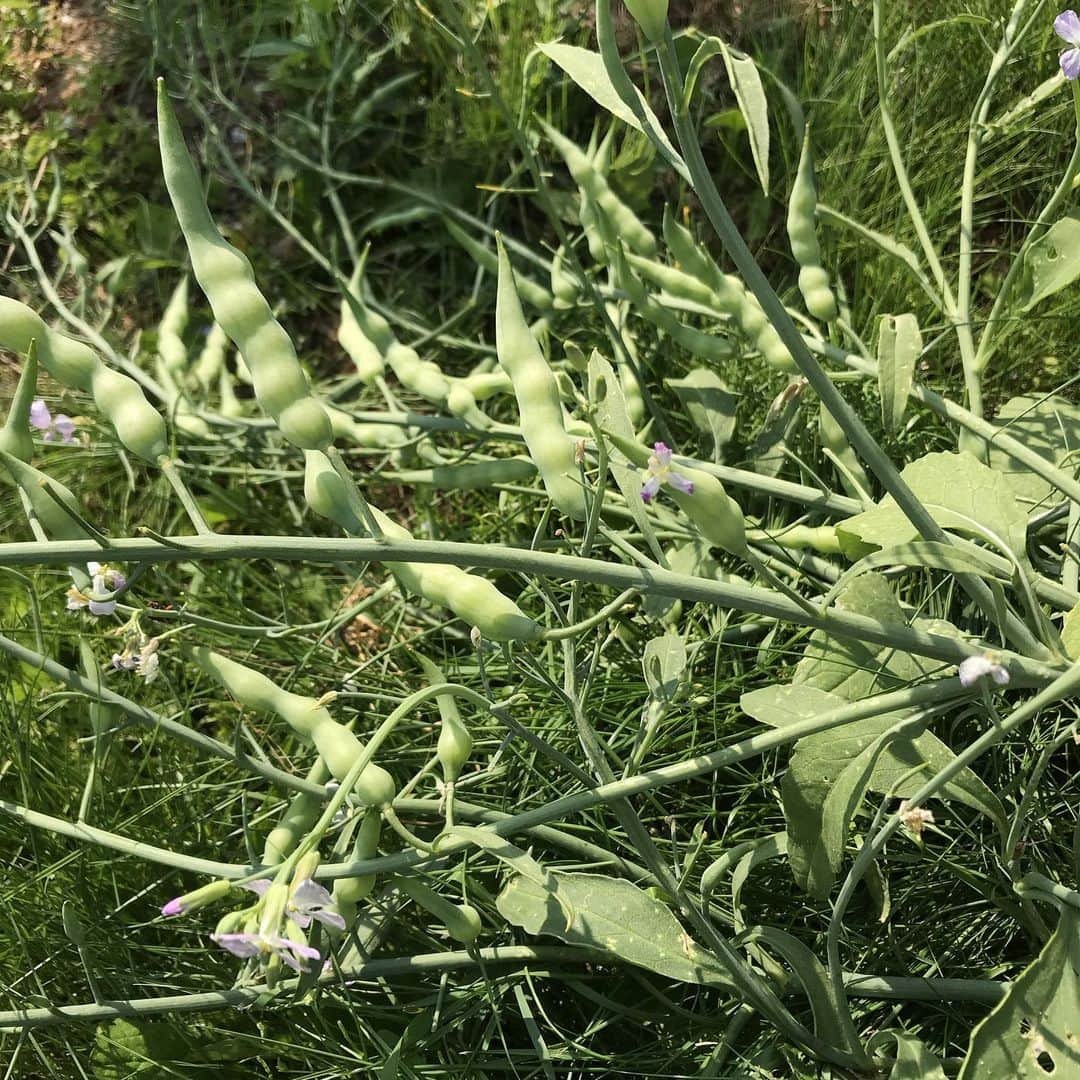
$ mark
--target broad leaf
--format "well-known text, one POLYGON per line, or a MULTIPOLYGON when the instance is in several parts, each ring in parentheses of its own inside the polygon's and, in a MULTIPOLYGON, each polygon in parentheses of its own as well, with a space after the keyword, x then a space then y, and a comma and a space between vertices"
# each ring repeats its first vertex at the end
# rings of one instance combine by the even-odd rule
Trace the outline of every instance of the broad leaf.
POLYGON ((946 1076, 939 1061, 918 1038, 906 1032, 894 1030, 890 1030, 876 1034, 870 1042, 870 1047, 895 1042, 895 1062, 887 1080, 946 1080, 946 1076))
POLYGON ((915 366, 922 352, 923 342, 917 319, 913 314, 907 313, 896 316, 883 316, 879 323, 878 358, 878 379, 883 423, 887 431, 895 432, 901 425, 913 381, 915 366))
POLYGON ((727 388, 725 383, 713 371, 703 368, 695 368, 682 378, 665 380, 666 385, 674 389, 695 428, 711 441, 713 460, 720 461, 722 448, 732 439, 735 427, 736 399, 727 388))
MULTIPOLYGON (((557 42, 539 43, 537 48, 554 62, 584 91, 598 104, 631 127, 648 136, 632 109, 623 102, 608 75, 601 54, 582 48, 557 42)), ((639 103, 652 128, 651 134, 660 140, 666 152, 678 160, 679 155, 665 134, 659 121, 642 94, 635 88, 639 103)))
POLYGON ((547 890, 519 875, 510 881, 496 899, 496 907, 506 920, 533 935, 550 935, 570 944, 601 950, 615 958, 647 969, 671 979, 698 984, 730 986, 730 980, 715 959, 692 941, 667 907, 630 882, 600 875, 551 871, 551 885, 547 890), (573 923, 567 926, 560 903, 574 912, 573 923))
POLYGON ((673 631, 651 640, 645 646, 643 661, 644 675, 652 697, 661 701, 670 702, 676 699, 683 688, 687 666, 687 652, 685 640, 673 631))
MULTIPOLYGON (((1023 563, 1027 562, 1026 545, 1027 512, 1018 500, 1014 489, 1005 477, 967 453, 938 452, 929 454, 906 466, 900 475, 940 526, 987 541, 981 530, 989 530, 1023 563)), ((838 524, 837 535, 845 554, 854 560, 877 548, 889 547, 919 539, 919 533, 890 496, 886 496, 877 506, 838 524)))
POLYGON ((1023 311, 1027 312, 1043 300, 1070 285, 1080 276, 1080 218, 1069 215, 1056 222, 1028 248, 1024 258, 1024 283, 1020 298, 1023 311))
MULTIPOLYGON (((1007 434, 1053 464, 1063 466, 1071 475, 1072 469, 1068 464, 1069 454, 1080 454, 1080 407, 1058 396, 1021 395, 1010 399, 998 412, 995 423, 1007 434)), ((1017 495, 1037 503, 1047 498, 1053 492, 1050 484, 1004 452, 990 441, 989 466, 1007 478, 1017 495)))
POLYGON ((1080 660, 1080 602, 1066 614, 1061 635, 1061 639, 1067 656, 1074 660, 1080 660))
POLYGON ((959 1080, 1045 1080, 1049 1077, 1065 1079, 1080 1075, 1080 911, 1064 906, 1055 932, 1038 957, 1011 985, 1004 999, 973 1031, 967 1056, 959 1074, 959 1080))

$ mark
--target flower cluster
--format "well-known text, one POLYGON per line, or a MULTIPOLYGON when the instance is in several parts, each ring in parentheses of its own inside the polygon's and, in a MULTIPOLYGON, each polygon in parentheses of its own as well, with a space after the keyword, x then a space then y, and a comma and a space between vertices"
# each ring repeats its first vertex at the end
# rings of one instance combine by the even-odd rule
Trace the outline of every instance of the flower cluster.
POLYGON ((126 579, 121 572, 105 564, 90 561, 87 565, 87 571, 91 578, 91 589, 86 593, 76 584, 67 590, 67 610, 72 611, 87 610, 95 616, 105 616, 114 614, 117 604, 114 594, 126 587, 126 579))
POLYGON ((60 441, 64 444, 70 445, 76 442, 75 436, 76 426, 73 420, 64 414, 59 414, 54 418, 43 400, 39 399, 33 402, 30 409, 29 420, 31 426, 41 432, 43 440, 47 442, 60 441))
POLYGON ((666 484, 678 491, 688 495, 692 494, 694 490, 693 482, 681 474, 673 470, 671 466, 673 451, 662 442, 654 443, 654 453, 650 455, 642 486, 641 497, 645 503, 650 503, 659 492, 662 486, 666 484))
POLYGON ((157 637, 149 638, 140 632, 138 636, 129 637, 122 652, 112 654, 111 665, 114 670, 133 672, 144 679, 147 684, 152 683, 158 674, 160 665, 159 649, 160 641, 157 637))

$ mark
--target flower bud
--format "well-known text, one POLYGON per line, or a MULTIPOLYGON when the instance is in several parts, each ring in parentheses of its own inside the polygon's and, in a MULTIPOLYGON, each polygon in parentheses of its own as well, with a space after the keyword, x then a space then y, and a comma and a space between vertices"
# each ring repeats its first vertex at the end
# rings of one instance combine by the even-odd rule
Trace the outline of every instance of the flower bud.
POLYGON ((161 913, 168 917, 184 914, 224 897, 232 889, 232 883, 225 879, 219 879, 189 893, 171 900, 161 909, 161 913))

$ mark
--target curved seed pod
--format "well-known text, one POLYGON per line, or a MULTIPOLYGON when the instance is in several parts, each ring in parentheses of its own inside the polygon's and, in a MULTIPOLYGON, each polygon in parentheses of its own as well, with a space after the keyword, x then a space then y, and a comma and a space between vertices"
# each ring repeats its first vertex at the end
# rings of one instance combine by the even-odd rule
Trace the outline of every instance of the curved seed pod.
MULTIPOLYGON (((452 237, 473 259, 481 268, 492 274, 498 274, 498 261, 496 253, 480 243, 449 219, 444 219, 445 226, 452 237)), ((518 280, 519 294, 525 302, 542 312, 550 311, 555 304, 551 293, 528 277, 520 276, 518 280)))
POLYGON ((465 421, 474 427, 482 430, 488 428, 491 423, 490 418, 478 408, 476 400, 469 387, 463 380, 453 379, 450 382, 450 389, 447 395, 445 405, 451 414, 465 421))
POLYGON ((395 878, 394 883, 398 889, 427 911, 443 924, 453 939, 464 944, 471 944, 478 936, 483 927, 478 912, 468 904, 456 905, 446 900, 425 884, 414 878, 401 876, 395 878))
POLYGON ((365 385, 372 385, 385 369, 385 353, 394 342, 394 336, 386 320, 368 307, 363 295, 363 276, 367 255, 366 249, 349 280, 347 294, 342 297, 338 335, 339 342, 356 367, 358 376, 365 385))
POLYGON ((99 410, 112 424, 122 445, 146 461, 154 462, 169 449, 165 421, 146 399, 142 390, 133 379, 107 366, 89 346, 49 328, 41 318, 28 307, 8 298, 0 297, 0 346, 22 354, 27 352, 31 340, 35 341, 39 363, 60 383, 91 393, 99 410))
POLYGON ((854 498, 861 500, 866 499, 866 493, 872 490, 872 486, 859 459, 853 450, 842 428, 829 411, 822 405, 819 410, 819 432, 822 445, 831 452, 844 468, 837 470, 842 485, 847 493, 854 498))
MULTIPOLYGON (((387 568, 404 588, 440 606, 448 608, 491 641, 534 640, 542 633, 542 628, 520 610, 516 604, 489 581, 455 566, 421 563, 386 562, 387 568)), ((305 453, 305 499, 315 512, 333 521, 352 535, 369 536, 369 531, 357 515, 344 482, 323 453, 312 451, 305 453)), ((410 532, 368 503, 368 509, 382 534, 391 539, 413 539, 410 532)))
MULTIPOLYGON (((276 865, 293 853, 302 838, 315 823, 322 808, 322 801, 318 796, 302 791, 292 797, 277 824, 266 837, 261 860, 266 865, 276 865)), ((320 755, 308 772, 307 779, 316 784, 325 784, 329 777, 329 773, 320 755)))
POLYGON ((80 540, 93 539, 92 535, 78 522, 82 512, 74 495, 67 487, 25 462, 0 449, 0 460, 14 481, 26 495, 40 525, 51 540, 80 540), (66 513, 57 503, 57 499, 71 509, 73 516, 66 513), (46 491, 46 487, 55 495, 56 500, 46 491))
POLYGON ((482 401, 499 394, 513 393, 512 381, 503 370, 487 372, 473 372, 458 381, 467 386, 476 401, 482 401))
POLYGON ((34 455, 34 446, 29 427, 30 412, 36 390, 38 364, 36 342, 32 340, 3 426, 0 430, 0 449, 25 463, 34 455))
POLYGON ((585 497, 575 459, 574 442, 566 432, 556 380, 526 322, 514 286, 513 273, 503 246, 499 239, 499 277, 496 311, 496 346, 500 364, 509 375, 513 384, 519 410, 522 434, 549 496, 560 511, 577 520, 584 520, 587 513, 585 497))
POLYGON ((410 441, 409 430, 395 424, 385 423, 366 423, 355 421, 347 412, 328 404, 324 406, 330 419, 335 438, 345 439, 360 447, 375 449, 395 449, 410 441))
POLYGON ((319 705, 316 699, 283 690, 264 675, 203 646, 184 647, 185 654, 202 670, 217 681, 245 707, 259 711, 275 713, 287 722, 294 731, 307 741, 311 742, 317 728, 327 722, 335 723, 327 709, 319 705))
POLYGON ((416 350, 395 341, 386 352, 385 360, 401 384, 421 397, 437 405, 443 405, 446 401, 452 385, 436 364, 422 360, 416 350))
POLYGON ((576 306, 580 296, 580 288, 576 278, 566 271, 564 265, 565 249, 561 245, 555 252, 552 259, 550 272, 552 292, 554 296, 554 307, 558 309, 564 309, 576 306))
POLYGON ((244 409, 242 404, 235 394, 233 376, 224 365, 218 375, 219 413, 228 418, 237 418, 244 415, 244 409))
POLYGON ((200 182, 162 80, 158 80, 157 94, 159 139, 165 183, 190 254, 194 273, 213 310, 215 319, 238 347, 252 375, 255 392, 261 406, 272 417, 286 439, 302 448, 325 448, 333 438, 328 416, 311 394, 290 338, 275 318, 256 284, 248 258, 222 238, 208 211, 200 182))
POLYGON ((714 288, 719 280, 725 276, 709 252, 697 241, 689 230, 676 220, 668 205, 665 205, 662 228, 665 244, 683 272, 688 274, 714 288))
POLYGON ((192 374, 195 382, 207 393, 219 379, 220 374, 224 369, 228 343, 228 337, 223 328, 214 322, 207 333, 204 344, 192 368, 192 374))
MULTIPOLYGON (((368 874, 350 878, 339 878, 334 881, 333 896, 336 908, 345 920, 347 927, 351 926, 355 918, 357 905, 371 893, 376 880, 376 874, 368 874)), ((349 862, 356 862, 373 858, 378 854, 378 844, 381 828, 381 819, 379 813, 369 810, 365 815, 358 829, 351 852, 349 862)))
MULTIPOLYGON (((436 697, 441 719, 441 727, 437 745, 437 757, 443 770, 444 780, 449 785, 454 784, 471 753, 473 738, 462 720, 453 694, 443 694, 436 697)), ((423 669, 427 681, 433 685, 446 681, 445 676, 439 667, 426 657, 418 654, 417 659, 423 669)))
POLYGON ((813 317, 829 323, 838 317, 837 303, 831 288, 828 275, 821 264, 821 253, 816 231, 817 196, 812 152, 810 142, 810 125, 805 126, 799 165, 789 201, 787 220, 787 228, 792 254, 800 267, 799 285, 807 310, 813 317))
POLYGON ((175 288, 167 304, 158 328, 158 353, 161 363, 174 379, 183 382, 188 368, 188 351, 182 336, 188 322, 189 314, 188 304, 189 290, 189 280, 186 273, 175 288))
POLYGON ((574 142, 541 120, 540 124, 548 137, 563 158, 574 180, 598 210, 607 217, 617 237, 633 250, 646 255, 654 255, 657 249, 656 238, 637 216, 611 189, 599 168, 574 142))
POLYGON ((471 490, 486 489, 498 484, 525 483, 536 475, 536 466, 526 457, 514 457, 490 461, 403 471, 396 475, 396 480, 401 483, 434 487, 441 490, 471 490))
MULTIPOLYGON (((318 723, 313 733, 313 741, 331 774, 339 781, 344 779, 365 749, 365 744, 351 730, 331 719, 318 723)), ((364 805, 379 808, 390 805, 393 801, 397 791, 396 783, 390 773, 373 762, 366 765, 351 790, 364 805)))
POLYGON ((630 252, 624 252, 626 262, 644 279, 675 297, 708 307, 715 307, 719 309, 713 289, 706 283, 681 270, 630 252))

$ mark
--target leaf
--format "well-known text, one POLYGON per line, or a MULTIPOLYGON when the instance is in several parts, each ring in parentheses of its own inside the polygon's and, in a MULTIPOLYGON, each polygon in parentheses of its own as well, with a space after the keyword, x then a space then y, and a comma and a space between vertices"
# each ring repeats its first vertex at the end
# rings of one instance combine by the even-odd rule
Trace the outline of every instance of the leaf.
POLYGON ((1038 957, 1010 986, 1003 1000, 973 1031, 967 1055, 957 1080, 997 1080, 1008 1076, 1012 1080, 1046 1080, 1048 1076, 1063 1080, 1080 1075, 1080 913, 1066 905, 1061 912, 1057 929, 1038 957))
POLYGON ((671 702, 678 696, 683 687, 687 664, 687 653, 685 640, 676 633, 671 632, 651 640, 645 646, 643 664, 645 679, 653 698, 665 702, 671 702))
MULTIPOLYGON (((995 422, 1004 432, 1056 466, 1067 468, 1066 457, 1080 451, 1080 407, 1058 396, 1021 395, 1010 399, 998 412, 995 422)), ((990 467, 1006 477, 1018 496, 1037 502, 1044 500, 1054 490, 1048 482, 995 446, 991 439, 989 457, 990 467)))
POLYGON ((1076 660, 1080 659, 1080 602, 1065 615, 1061 638, 1066 654, 1071 659, 1076 660))
POLYGON ((871 1046, 891 1041, 895 1042, 896 1056, 894 1064, 889 1076, 889 1080, 946 1080, 946 1076, 938 1059, 926 1047, 921 1040, 906 1032, 893 1030, 878 1033, 871 1041, 871 1046))
POLYGON ((878 358, 878 379, 883 423, 887 431, 894 432, 900 428, 912 385, 915 367, 923 348, 922 337, 916 317, 911 313, 894 316, 883 316, 879 323, 878 358))
POLYGON ((495 906, 507 921, 533 935, 551 935, 569 944, 590 947, 673 980, 706 985, 732 986, 730 980, 713 956, 696 945, 687 935, 668 907, 628 881, 600 875, 551 871, 554 888, 547 891, 524 877, 514 877, 497 897, 495 906), (576 914, 571 925, 567 927, 559 900, 576 914))
POLYGON ((1028 248, 1024 258, 1023 287, 1020 298, 1023 312, 1029 311, 1040 302, 1068 286, 1080 276, 1080 218, 1074 215, 1067 215, 1056 222, 1028 248))
MULTIPOLYGON (((986 539, 979 529, 989 529, 1023 564, 1027 562, 1026 544, 1027 512, 1017 499, 1014 489, 1006 478, 968 453, 937 452, 926 455, 905 467, 901 476, 937 523, 944 528, 986 539)), ((918 532, 890 496, 886 496, 877 506, 838 524, 836 530, 843 551, 851 559, 859 558, 870 550, 909 542, 920 538, 918 532)))
MULTIPOLYGON (((630 107, 623 102, 608 75, 601 54, 580 47, 554 42, 538 43, 537 48, 560 67, 580 88, 602 107, 631 127, 644 134, 648 135, 630 107)), ((664 132, 659 120, 640 91, 635 88, 639 103, 652 129, 651 134, 660 141, 667 153, 679 161, 679 155, 664 132)))
POLYGON ((754 163, 764 193, 768 196, 769 178, 769 157, 770 135, 767 100, 756 64, 750 57, 729 48, 721 38, 711 35, 702 42, 690 63, 686 77, 684 94, 687 101, 691 98, 697 78, 703 65, 719 54, 723 58, 729 81, 746 124, 754 163))
POLYGON ((667 378, 664 383, 675 391, 691 421, 699 431, 712 442, 713 461, 720 461, 722 448, 732 439, 735 427, 736 399, 729 391, 722 379, 712 371, 704 368, 695 368, 682 378, 667 378))

